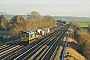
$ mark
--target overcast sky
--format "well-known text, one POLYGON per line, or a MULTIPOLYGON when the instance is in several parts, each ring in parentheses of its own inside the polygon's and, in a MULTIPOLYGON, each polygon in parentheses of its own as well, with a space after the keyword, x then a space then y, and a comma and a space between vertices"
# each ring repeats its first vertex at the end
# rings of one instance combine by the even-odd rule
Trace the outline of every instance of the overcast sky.
POLYGON ((27 14, 29 12, 33 11, 37 11, 42 15, 50 15, 65 16, 81 16, 90 17, 90 0, 0 0, 0 12, 5 12, 9 14, 27 14))

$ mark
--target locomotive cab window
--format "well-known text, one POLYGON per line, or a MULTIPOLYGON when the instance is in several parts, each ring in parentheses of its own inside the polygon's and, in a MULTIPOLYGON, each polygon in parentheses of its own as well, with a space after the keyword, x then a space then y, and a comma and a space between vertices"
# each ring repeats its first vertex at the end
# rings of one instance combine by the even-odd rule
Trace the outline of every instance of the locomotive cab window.
POLYGON ((29 37, 27 33, 26 36, 27 37, 29 37))
POLYGON ((22 34, 21 37, 25 37, 25 34, 22 34))

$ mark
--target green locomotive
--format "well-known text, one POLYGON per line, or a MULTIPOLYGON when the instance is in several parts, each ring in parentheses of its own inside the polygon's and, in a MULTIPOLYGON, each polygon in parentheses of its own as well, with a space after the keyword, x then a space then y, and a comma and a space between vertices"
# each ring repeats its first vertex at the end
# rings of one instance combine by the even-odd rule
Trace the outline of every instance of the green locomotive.
POLYGON ((37 32, 35 31, 31 31, 27 32, 23 32, 21 35, 21 43, 24 44, 29 44, 30 42, 30 40, 35 39, 33 38, 37 38, 36 37, 37 32))

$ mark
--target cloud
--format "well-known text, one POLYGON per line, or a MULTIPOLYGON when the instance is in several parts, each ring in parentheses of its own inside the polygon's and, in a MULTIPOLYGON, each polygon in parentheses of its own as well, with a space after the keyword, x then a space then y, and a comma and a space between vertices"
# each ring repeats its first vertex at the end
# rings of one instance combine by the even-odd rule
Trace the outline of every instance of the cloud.
POLYGON ((90 4, 90 1, 88 0, 0 0, 0 4, 30 4, 35 5, 36 4, 41 5, 45 4, 44 5, 46 4, 51 5, 55 5, 53 4, 58 5, 71 5, 84 4, 90 4))
POLYGON ((2 1, 4 2, 0 2, 0 4, 35 4, 33 5, 38 4, 57 4, 55 5, 61 4, 65 5, 78 4, 89 4, 90 2, 80 2, 76 1, 66 2, 62 1, 64 2, 49 2, 51 1, 47 2, 32 2, 24 1, 26 2, 21 1, 23 2, 17 1, 18 2, 14 1, 16 2, 10 1, 12 2, 5 1, 7 2, 2 1))

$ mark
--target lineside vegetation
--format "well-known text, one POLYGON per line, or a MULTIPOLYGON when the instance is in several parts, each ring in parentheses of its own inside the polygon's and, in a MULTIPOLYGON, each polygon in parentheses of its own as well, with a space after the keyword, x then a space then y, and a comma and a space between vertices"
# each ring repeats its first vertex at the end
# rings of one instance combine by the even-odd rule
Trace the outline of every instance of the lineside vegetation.
POLYGON ((78 43, 77 47, 75 49, 80 53, 88 59, 86 60, 90 60, 90 33, 88 32, 90 32, 89 28, 90 30, 90 25, 87 26, 89 27, 87 31, 79 27, 81 26, 75 21, 71 21, 70 23, 72 24, 72 28, 74 31, 71 36, 75 39, 78 43))

